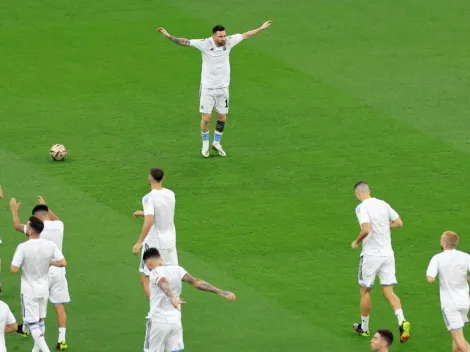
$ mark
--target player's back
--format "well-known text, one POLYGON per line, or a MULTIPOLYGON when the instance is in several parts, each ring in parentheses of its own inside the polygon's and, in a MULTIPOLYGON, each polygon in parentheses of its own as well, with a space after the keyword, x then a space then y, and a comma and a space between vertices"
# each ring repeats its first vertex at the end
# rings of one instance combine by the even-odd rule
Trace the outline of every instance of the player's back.
POLYGON ((48 240, 55 244, 62 253, 63 251, 64 225, 62 221, 58 220, 53 221, 46 220, 44 223, 44 229, 41 233, 40 238, 48 240))
POLYGON ((467 274, 470 268, 470 255, 464 252, 455 249, 453 250, 446 250, 434 256, 433 260, 435 260, 437 264, 439 279, 441 304, 445 307, 454 307, 457 309, 467 309, 470 307, 469 288, 467 278, 467 274))
POLYGON ((5 326, 9 324, 13 324, 15 321, 15 319, 9 307, 5 302, 1 301, 0 302, 0 352, 6 351, 4 332, 5 334, 5 326))
POLYGON ((181 312, 172 305, 170 300, 163 290, 158 285, 159 280, 164 277, 168 282, 171 290, 175 293, 176 297, 180 297, 182 290, 182 280, 186 272, 181 266, 160 266, 151 271, 150 277, 150 314, 153 319, 163 323, 178 323, 181 319, 181 312))
POLYGON ((154 226, 153 230, 157 238, 157 248, 165 249, 174 247, 176 244, 176 231, 174 222, 175 208, 176 201, 174 192, 168 189, 164 188, 160 190, 152 190, 150 193, 154 209, 154 226))

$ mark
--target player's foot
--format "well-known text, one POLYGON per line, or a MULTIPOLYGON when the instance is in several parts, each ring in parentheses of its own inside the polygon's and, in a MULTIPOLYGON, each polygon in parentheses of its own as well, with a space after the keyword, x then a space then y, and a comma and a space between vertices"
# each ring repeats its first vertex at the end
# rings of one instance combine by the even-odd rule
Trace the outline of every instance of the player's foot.
POLYGON ((367 337, 370 336, 370 332, 367 330, 368 331, 363 331, 363 330, 360 323, 356 323, 352 325, 355 332, 361 336, 367 337))
POLYGON ((201 153, 203 157, 208 158, 210 156, 209 147, 207 146, 208 147, 203 146, 201 150, 201 153))
POLYGON ((19 324, 18 326, 17 333, 21 334, 20 335, 24 337, 28 337, 29 335, 29 331, 27 332, 23 332, 23 324, 19 324))
POLYGON ((68 347, 66 343, 66 341, 61 341, 63 342, 57 343, 56 348, 56 350, 65 351, 69 348, 68 347))
POLYGON ((410 322, 409 322, 405 320, 399 327, 400 337, 400 342, 403 343, 407 342, 410 337, 410 322))
POLYGON ((225 157, 226 155, 225 151, 223 149, 221 144, 219 143, 213 143, 212 145, 212 149, 218 152, 219 155, 225 157))

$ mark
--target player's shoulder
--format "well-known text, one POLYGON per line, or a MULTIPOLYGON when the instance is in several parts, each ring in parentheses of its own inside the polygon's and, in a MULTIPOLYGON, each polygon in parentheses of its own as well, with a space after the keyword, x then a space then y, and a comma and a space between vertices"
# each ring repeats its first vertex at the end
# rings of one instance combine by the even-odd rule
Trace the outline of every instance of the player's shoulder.
POLYGON ((10 309, 7 303, 1 300, 0 301, 0 312, 4 314, 9 313, 7 312, 11 310, 10 309))
POLYGON ((64 223, 60 220, 48 220, 44 221, 44 227, 47 231, 49 229, 52 230, 63 229, 64 225, 64 223))
POLYGON ((151 193, 153 192, 150 192, 146 194, 142 197, 142 202, 144 203, 148 202, 148 201, 151 196, 151 193))

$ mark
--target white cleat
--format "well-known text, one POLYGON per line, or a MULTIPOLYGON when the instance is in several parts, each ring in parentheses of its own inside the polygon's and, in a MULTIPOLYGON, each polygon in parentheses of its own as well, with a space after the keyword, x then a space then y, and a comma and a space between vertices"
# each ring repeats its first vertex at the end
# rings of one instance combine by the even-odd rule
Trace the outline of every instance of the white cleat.
POLYGON ((225 157, 226 155, 225 151, 223 149, 221 144, 219 143, 213 143, 212 145, 212 149, 218 152, 219 155, 225 157))
POLYGON ((202 147, 201 152, 202 156, 206 158, 208 158, 210 155, 209 148, 208 146, 206 147, 202 147))

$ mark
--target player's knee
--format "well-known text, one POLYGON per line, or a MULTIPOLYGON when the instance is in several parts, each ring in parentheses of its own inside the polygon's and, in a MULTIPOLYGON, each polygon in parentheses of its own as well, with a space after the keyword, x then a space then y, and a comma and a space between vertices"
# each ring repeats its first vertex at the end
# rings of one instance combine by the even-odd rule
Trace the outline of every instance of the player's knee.
POLYGON ((202 119, 205 123, 209 123, 211 118, 211 114, 202 114, 202 119))
POLYGON ((220 121, 224 122, 225 124, 227 117, 227 115, 225 114, 217 113, 217 120, 220 121))

